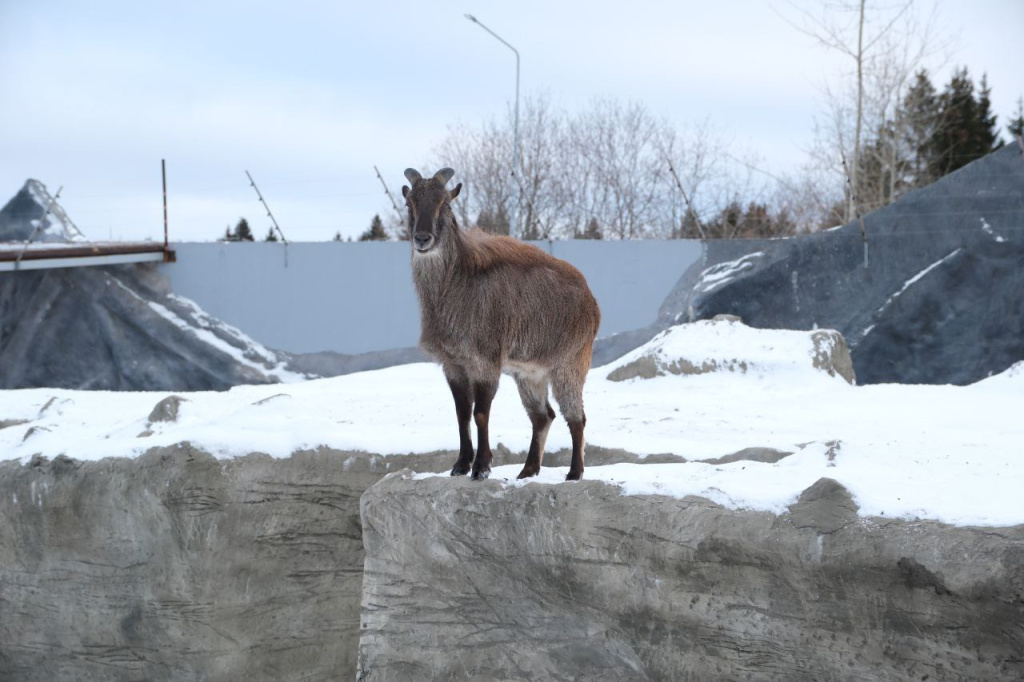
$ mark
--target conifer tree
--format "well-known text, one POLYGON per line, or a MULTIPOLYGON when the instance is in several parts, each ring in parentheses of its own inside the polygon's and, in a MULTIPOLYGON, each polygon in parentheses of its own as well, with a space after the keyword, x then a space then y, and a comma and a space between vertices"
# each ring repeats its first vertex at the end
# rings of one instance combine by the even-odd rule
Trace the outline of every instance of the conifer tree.
POLYGON ((264 240, 264 241, 269 242, 277 242, 278 239, 274 231, 273 227, 269 227, 268 232, 264 240))
POLYGON ((333 241, 341 242, 343 239, 341 234, 340 231, 336 231, 336 233, 333 238, 333 241))
POLYGON ((942 114, 938 95, 928 76, 927 71, 923 69, 917 73, 914 81, 900 105, 896 117, 896 137, 902 153, 906 155, 909 177, 907 183, 911 189, 922 187, 929 184, 935 180, 937 171, 932 140, 942 124, 942 114))
POLYGON ((387 234, 384 229, 383 223, 379 215, 374 215, 369 228, 359 236, 359 241, 384 241, 388 239, 387 234))
POLYGON ((493 217, 488 209, 483 209, 478 215, 476 221, 476 226, 482 230, 489 233, 493 233, 494 229, 494 221, 493 217))
POLYGON ((591 217, 583 231, 576 234, 576 238, 580 239, 599 240, 603 240, 603 235, 596 217, 591 217))
POLYGON ((232 236, 234 241, 254 241, 254 238, 246 218, 241 218, 236 226, 232 236))
POLYGON ((510 221, 508 213, 503 204, 500 204, 495 212, 492 213, 489 209, 483 209, 479 214, 476 223, 480 229, 491 234, 506 235, 510 234, 510 221))
POLYGON ((504 204, 500 204, 495 214, 494 219, 494 233, 501 235, 510 235, 510 217, 506 209, 504 204))
POLYGON ((1018 98, 1017 102, 1017 106, 1014 117, 1009 121, 1006 128, 1008 132, 1012 137, 1017 138, 1024 137, 1024 98, 1018 98))
POLYGON ((950 82, 941 96, 942 125, 933 139, 932 147, 937 166, 938 176, 945 175, 998 148, 999 140, 995 125, 996 116, 990 113, 989 89, 985 78, 982 79, 979 95, 975 98, 974 85, 965 66, 955 72, 950 82))

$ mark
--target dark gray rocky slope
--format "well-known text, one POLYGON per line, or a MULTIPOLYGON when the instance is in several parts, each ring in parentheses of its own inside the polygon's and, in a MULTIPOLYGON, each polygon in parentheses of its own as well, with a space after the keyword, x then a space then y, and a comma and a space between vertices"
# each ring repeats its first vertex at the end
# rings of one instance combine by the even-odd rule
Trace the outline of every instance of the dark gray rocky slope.
POLYGON ((28 179, 25 184, 0 210, 0 242, 24 242, 31 239, 34 243, 78 241, 83 239, 81 233, 40 181, 33 179, 28 179))
POLYGON ((103 390, 169 390, 176 391, 223 390, 238 384, 274 382, 270 370, 285 360, 284 356, 254 353, 251 345, 238 337, 231 329, 209 320, 199 323, 192 307, 171 296, 166 280, 152 265, 121 266, 22 271, 0 274, 0 388, 52 387, 103 390), (235 355, 215 347, 197 333, 214 336, 252 363, 240 363, 235 355), (151 304, 156 304, 176 318, 177 323, 160 314, 151 304))
POLYGON ((791 680, 1020 680, 1024 670, 1024 528, 959 528, 936 523, 860 517, 846 489, 830 479, 820 479, 784 515, 725 509, 704 499, 621 495, 617 488, 593 480, 574 485, 508 487, 497 481, 476 482, 396 473, 371 488, 362 498, 363 539, 366 551, 359 680, 695 680, 728 679, 791 680))
POLYGON ((863 241, 857 221, 832 231, 783 240, 707 242, 704 263, 686 275, 664 304, 654 329, 725 313, 740 316, 747 325, 762 328, 810 329, 820 327, 839 330, 849 343, 859 383, 936 383, 968 384, 1004 370, 1024 357, 1024 157, 1016 146, 1007 146, 864 217, 868 243, 868 267, 864 267, 863 241), (715 284, 709 277, 729 267, 735 274, 715 284))

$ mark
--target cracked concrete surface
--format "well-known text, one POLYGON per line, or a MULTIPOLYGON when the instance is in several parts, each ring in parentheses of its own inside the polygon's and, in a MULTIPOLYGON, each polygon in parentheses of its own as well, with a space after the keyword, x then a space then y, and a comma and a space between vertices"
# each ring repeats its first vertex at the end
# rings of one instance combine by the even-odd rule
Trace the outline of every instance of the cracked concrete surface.
MULTIPOLYGON (((350 678, 359 669, 364 679, 530 679, 817 678, 1013 679, 1024 674, 1024 528, 971 528, 860 518, 848 492, 829 478, 814 484, 782 515, 724 509, 702 499, 620 495, 618 489, 598 482, 514 487, 439 477, 420 481, 384 476, 401 468, 444 473, 456 456, 451 452, 384 457, 370 453, 320 450, 277 460, 260 454, 220 461, 187 444, 153 449, 139 458, 80 462, 65 458, 0 462, 0 680, 329 680, 350 678)), ((590 447, 588 464, 641 461, 629 452, 590 447)), ((775 462, 787 452, 751 447, 726 458, 775 462)), ((522 462, 523 455, 498 446, 495 464, 522 462)), ((566 466, 568 451, 549 453, 545 463, 566 466)), ((663 454, 645 462, 684 461, 663 454)))
POLYGON ((850 494, 831 478, 818 480, 784 515, 724 509, 704 499, 621 495, 617 488, 593 480, 567 485, 502 486, 497 480, 478 483, 432 478, 417 480, 397 472, 370 489, 361 499, 366 556, 359 663, 359 680, 458 679, 489 680, 851 679, 1022 679, 1024 664, 1024 527, 993 529, 951 527, 938 523, 859 518, 850 494))

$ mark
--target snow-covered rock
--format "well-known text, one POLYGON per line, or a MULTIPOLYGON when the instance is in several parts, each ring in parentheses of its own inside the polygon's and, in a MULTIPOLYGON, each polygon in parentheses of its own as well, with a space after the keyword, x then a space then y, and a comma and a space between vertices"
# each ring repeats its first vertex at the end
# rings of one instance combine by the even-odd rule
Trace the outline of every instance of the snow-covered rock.
POLYGON ((711 320, 673 326, 657 335, 649 342, 610 364, 607 378, 612 381, 623 381, 635 378, 647 379, 668 374, 689 375, 722 372, 754 373, 761 375, 783 372, 823 372, 831 376, 840 376, 850 383, 856 383, 852 363, 845 341, 838 332, 831 330, 817 330, 810 332, 783 330, 756 330, 745 326, 737 316, 721 315, 711 320))

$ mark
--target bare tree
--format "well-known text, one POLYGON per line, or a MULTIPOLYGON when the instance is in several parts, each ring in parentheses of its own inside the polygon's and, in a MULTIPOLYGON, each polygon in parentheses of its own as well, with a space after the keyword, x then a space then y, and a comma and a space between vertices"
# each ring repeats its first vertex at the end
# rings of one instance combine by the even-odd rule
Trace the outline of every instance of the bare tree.
POLYGON ((891 125, 909 81, 924 62, 943 50, 948 44, 938 27, 938 15, 935 6, 923 16, 916 0, 904 0, 895 6, 870 3, 866 0, 843 0, 821 6, 820 15, 793 6, 800 19, 789 23, 824 47, 847 57, 852 61, 852 71, 835 83, 825 86, 825 98, 829 113, 825 126, 819 123, 816 144, 811 154, 814 161, 841 175, 843 157, 847 160, 850 190, 846 194, 845 220, 853 219, 855 196, 859 197, 866 208, 872 208, 885 203, 885 197, 892 197, 898 176, 898 149, 896 143, 878 145, 879 132, 891 125), (864 169, 870 163, 883 170, 868 182, 864 181, 864 169), (864 160, 868 148, 874 159, 864 160), (886 178, 888 186, 879 181, 880 176, 886 178))
MULTIPOLYGON (((756 158, 737 159, 707 121, 680 132, 640 104, 600 98, 591 102, 584 111, 574 114, 554 109, 546 97, 526 98, 520 124, 522 150, 517 211, 521 221, 519 234, 528 239, 572 238, 597 231, 605 239, 699 237, 702 218, 715 216, 730 202, 750 203, 775 210, 765 199, 766 181, 757 179, 753 168, 756 158), (676 170, 678 185, 669 168, 676 170)), ((434 166, 452 165, 469 190, 461 206, 463 224, 477 223, 486 230, 499 231, 514 199, 508 186, 507 147, 511 140, 512 114, 500 122, 490 121, 477 128, 461 125, 450 128, 448 138, 436 149, 434 166)), ((775 234, 775 223, 761 220, 745 223, 747 232, 763 229, 775 234)))

